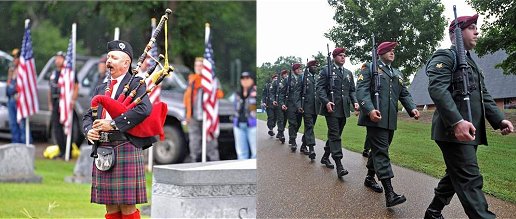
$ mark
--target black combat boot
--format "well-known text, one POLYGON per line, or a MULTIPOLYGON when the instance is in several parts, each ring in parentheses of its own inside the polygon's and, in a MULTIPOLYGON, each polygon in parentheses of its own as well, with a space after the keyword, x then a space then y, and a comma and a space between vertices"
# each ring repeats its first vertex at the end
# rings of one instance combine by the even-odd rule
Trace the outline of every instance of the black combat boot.
POLYGON ((292 152, 295 152, 297 148, 297 145, 295 139, 291 140, 289 140, 289 142, 291 149, 292 152))
POLYGON ((311 160, 313 161, 316 157, 315 151, 314 150, 314 146, 312 145, 313 146, 308 146, 309 148, 309 155, 308 155, 311 160))
POLYGON ((426 208, 424 219, 444 219, 444 218, 441 212, 443 209, 445 205, 439 198, 434 196, 434 197, 431 203, 427 209, 426 208))
POLYGON ((374 171, 368 171, 368 173, 366 176, 364 183, 365 186, 373 190, 374 192, 381 193, 383 192, 383 188, 378 184, 374 177, 374 171))
POLYGON ((343 167, 340 159, 334 159, 336 164, 336 170, 338 178, 342 178, 343 176, 348 174, 348 171, 345 169, 343 167))
POLYGON ((271 137, 273 137, 275 133, 274 134, 273 130, 269 130, 268 133, 271 137))
POLYGON ((285 138, 283 132, 278 132, 277 136, 276 137, 280 140, 281 144, 284 144, 285 140, 285 138))
POLYGON ((370 155, 370 151, 366 149, 364 149, 362 153, 362 156, 368 158, 370 155))
POLYGON ((330 153, 329 152, 325 152, 322 158, 321 159, 321 164, 324 164, 327 168, 334 169, 334 165, 330 162, 329 157, 330 153))
POLYGON ((382 179, 381 182, 384 188, 385 188, 386 206, 387 207, 391 207, 405 202, 406 200, 405 196, 403 195, 399 195, 394 192, 393 189, 390 178, 386 179, 382 179))
POLYGON ((308 155, 309 154, 306 144, 305 145, 304 141, 300 147, 300 152, 305 155, 308 155))

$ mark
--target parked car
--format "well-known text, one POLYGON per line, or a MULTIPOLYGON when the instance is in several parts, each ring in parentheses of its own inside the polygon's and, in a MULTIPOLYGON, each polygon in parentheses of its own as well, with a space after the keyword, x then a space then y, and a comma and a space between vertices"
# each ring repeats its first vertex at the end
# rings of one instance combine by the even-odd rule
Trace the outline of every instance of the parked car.
MULTIPOLYGON (((182 75, 189 72, 189 69, 183 66, 177 66, 173 75, 165 79, 162 83, 162 89, 160 99, 168 105, 168 113, 164 128, 166 137, 164 141, 157 142, 154 146, 154 159, 156 163, 161 164, 179 163, 183 161, 188 153, 188 138, 185 120, 185 109, 183 103, 183 94, 187 87, 187 83, 182 75)), ((31 117, 31 128, 34 132, 38 132, 52 140, 52 135, 50 119, 51 112, 49 111, 48 102, 49 79, 51 74, 55 68, 53 56, 46 64, 38 76, 37 83, 40 109, 38 113, 31 117)), ((76 62, 77 76, 80 85, 78 97, 75 108, 80 118, 87 110, 90 106, 91 97, 90 92, 93 87, 94 78, 97 77, 97 68, 98 58, 85 56, 77 56, 76 62)), ((232 118, 234 111, 230 102, 224 99, 219 102, 219 117, 220 123, 219 150, 222 159, 236 159, 236 153, 234 147, 234 140, 232 128, 232 118)), ((78 119, 78 122, 82 128, 82 119, 78 119)))
POLYGON ((8 70, 10 65, 12 64, 13 58, 12 56, 0 50, 0 138, 11 138, 9 127, 9 121, 7 105, 6 87, 6 83, 8 75, 8 70))

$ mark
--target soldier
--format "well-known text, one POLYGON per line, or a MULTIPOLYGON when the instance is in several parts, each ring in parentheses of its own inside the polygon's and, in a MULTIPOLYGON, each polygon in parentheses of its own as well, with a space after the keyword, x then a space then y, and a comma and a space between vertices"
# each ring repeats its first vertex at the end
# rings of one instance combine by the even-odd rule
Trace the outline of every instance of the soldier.
POLYGON ((287 82, 288 71, 286 70, 282 70, 281 73, 281 79, 277 80, 273 95, 274 95, 275 101, 273 101, 274 106, 277 106, 276 110, 277 120, 278 132, 276 136, 281 142, 282 144, 285 142, 284 131, 286 124, 285 120, 287 117, 287 111, 281 107, 283 104, 285 98, 284 94, 284 90, 286 89, 285 83, 287 82))
POLYGON ((266 107, 267 119, 267 126, 269 130, 268 133, 270 136, 274 136, 274 134, 275 134, 273 130, 276 125, 277 120, 277 116, 275 113, 273 102, 274 101, 274 97, 271 98, 271 94, 274 93, 274 89, 273 85, 277 80, 278 75, 274 73, 271 77, 271 81, 265 84, 265 86, 262 95, 262 106, 266 107))
MULTIPOLYGON (((93 167, 92 176, 91 202, 106 205, 106 213, 105 218, 140 218, 140 214, 135 205, 147 202, 143 152, 141 148, 146 148, 156 141, 155 137, 141 138, 132 135, 126 132, 141 122, 150 114, 152 105, 146 94, 140 104, 115 118, 111 118, 108 112, 98 114, 99 118, 93 118, 91 108, 83 117, 83 128, 90 144, 98 139, 101 147, 112 148, 114 156, 114 165, 107 170, 98 166, 93 167), (102 114, 106 115, 103 119, 102 114)), ((124 41, 116 40, 108 43, 107 67, 111 73, 111 78, 112 98, 117 99, 122 92, 124 87, 129 81, 131 77, 130 68, 133 54, 131 45, 124 41)), ((108 82, 106 82, 95 88, 94 95, 103 95, 108 82)), ((147 91, 144 83, 137 91, 136 96, 140 96, 147 91)), ((137 78, 130 85, 130 90, 136 88, 141 79, 137 78)), ((102 112, 102 106, 98 107, 98 112, 102 112)))
POLYGON ((302 140, 303 143, 300 150, 302 151, 304 146, 309 148, 307 152, 311 161, 315 159, 316 155, 314 151, 315 141, 314 128, 320 108, 320 103, 317 97, 316 88, 317 77, 316 79, 316 70, 318 63, 315 59, 307 63, 308 70, 304 75, 301 88, 301 98, 298 98, 297 106, 302 114, 304 123, 304 134, 302 140), (304 101, 303 105, 300 101, 304 101))
POLYGON ((433 199, 425 213, 425 218, 443 218, 441 212, 445 205, 449 204, 454 194, 456 193, 466 213, 469 218, 495 218, 495 214, 488 210, 488 205, 482 191, 483 181, 477 161, 476 153, 478 144, 487 145, 486 126, 486 119, 494 129, 500 129, 503 136, 514 131, 513 124, 504 118, 503 114, 497 107, 495 102, 485 86, 484 80, 485 76, 477 64, 471 57, 469 51, 475 48, 478 34, 476 23, 479 14, 472 16, 464 16, 456 18, 462 33, 463 44, 466 51, 465 59, 469 68, 468 73, 471 86, 470 92, 471 121, 466 121, 468 113, 465 101, 460 89, 454 88, 461 88, 462 81, 452 79, 459 68, 457 46, 454 32, 455 26, 453 20, 449 27, 450 38, 452 45, 450 49, 441 49, 436 51, 426 65, 429 82, 428 91, 436 107, 432 122, 432 138, 437 144, 442 152, 446 167, 445 175, 440 181, 435 189, 435 195, 433 199))
POLYGON ((379 98, 380 106, 376 106, 375 97, 374 84, 374 77, 370 70, 371 63, 363 65, 357 80, 357 98, 360 103, 361 113, 357 124, 361 126, 366 126, 367 132, 367 138, 366 142, 370 145, 372 150, 368 160, 367 167, 368 171, 365 180, 364 185, 379 193, 383 192, 381 186, 375 181, 374 177, 375 173, 381 181, 385 189, 386 205, 388 207, 394 206, 403 203, 406 199, 403 195, 399 195, 394 192, 391 183, 391 178, 394 177, 390 162, 388 150, 397 126, 398 99, 402 104, 412 118, 419 119, 419 113, 408 91, 402 82, 401 73, 398 69, 392 67, 391 65, 394 60, 394 49, 398 43, 395 42, 383 42, 378 47, 376 52, 380 56, 377 62, 378 68, 378 75, 380 78, 380 85, 379 98))
POLYGON ((341 161, 342 157, 343 157, 341 140, 342 132, 346 122, 346 118, 350 116, 350 105, 353 104, 355 110, 358 110, 358 104, 355 95, 355 85, 351 71, 343 67, 345 60, 345 48, 335 48, 332 53, 333 58, 333 62, 330 67, 332 72, 328 72, 328 67, 323 67, 319 74, 319 78, 317 81, 317 92, 321 105, 320 114, 325 116, 328 129, 328 140, 324 148, 325 152, 321 159, 321 163, 326 165, 329 169, 333 167, 329 160, 330 152, 336 164, 337 176, 340 178, 349 172, 343 168, 341 161), (335 86, 330 87, 331 83, 335 86), (334 100, 331 99, 333 95, 334 100))
POLYGON ((302 115, 298 110, 299 108, 296 103, 301 98, 300 96, 303 73, 301 69, 301 64, 297 63, 292 65, 292 71, 287 78, 287 82, 284 86, 285 97, 285 101, 283 102, 282 109, 285 109, 287 111, 287 115, 289 127, 289 143, 292 152, 295 152, 297 148, 296 137, 301 123, 302 115))

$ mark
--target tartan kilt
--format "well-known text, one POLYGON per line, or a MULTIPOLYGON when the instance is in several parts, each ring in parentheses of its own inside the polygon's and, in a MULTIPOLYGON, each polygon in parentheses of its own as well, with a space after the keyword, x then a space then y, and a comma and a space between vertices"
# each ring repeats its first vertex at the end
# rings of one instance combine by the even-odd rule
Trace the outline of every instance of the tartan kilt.
POLYGON ((101 143, 100 146, 110 146, 114 147, 114 153, 116 157, 114 166, 109 171, 102 171, 98 170, 93 161, 91 196, 91 203, 106 204, 112 205, 115 204, 125 204, 130 205, 143 203, 147 203, 146 188, 146 182, 144 168, 144 161, 142 149, 138 148, 128 141, 115 141, 117 142, 101 143))

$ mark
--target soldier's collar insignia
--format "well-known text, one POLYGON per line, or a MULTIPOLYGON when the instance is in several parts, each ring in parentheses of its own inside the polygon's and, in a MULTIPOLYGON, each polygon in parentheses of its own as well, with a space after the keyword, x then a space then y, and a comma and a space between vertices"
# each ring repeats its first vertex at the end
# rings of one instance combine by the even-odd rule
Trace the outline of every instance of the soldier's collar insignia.
POLYGON ((125 44, 123 43, 119 43, 119 48, 123 50, 125 49, 125 44))
POLYGON ((437 65, 436 63, 436 68, 440 69, 441 68, 443 67, 443 63, 438 63, 437 65))
POLYGON ((363 80, 363 75, 361 74, 360 73, 357 79, 357 81, 363 80))

